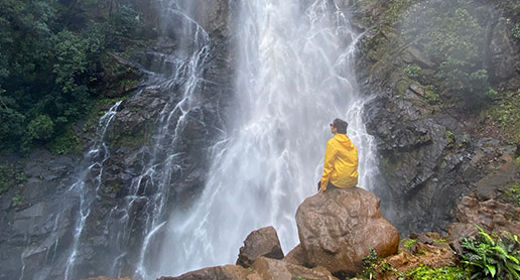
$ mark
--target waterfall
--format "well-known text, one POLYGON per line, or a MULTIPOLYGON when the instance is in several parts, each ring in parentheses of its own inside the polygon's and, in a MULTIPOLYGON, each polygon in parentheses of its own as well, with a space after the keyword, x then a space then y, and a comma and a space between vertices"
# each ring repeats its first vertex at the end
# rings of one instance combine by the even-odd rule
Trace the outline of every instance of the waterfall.
POLYGON ((298 205, 307 197, 316 192, 316 186, 321 174, 326 141, 331 136, 328 124, 337 116, 349 122, 348 134, 359 150, 360 187, 371 189, 375 163, 373 138, 367 134, 362 119, 363 104, 368 100, 358 92, 352 65, 356 42, 360 36, 350 28, 348 15, 340 1, 315 0, 307 1, 248 0, 239 2, 240 11, 235 30, 238 61, 235 77, 235 100, 230 115, 231 122, 226 132, 227 138, 214 145, 211 156, 211 166, 203 194, 189 209, 177 210, 172 213, 166 225, 166 235, 161 254, 161 266, 153 276, 178 274, 202 267, 236 262, 239 247, 249 232, 258 228, 271 225, 276 228, 285 253, 298 244, 298 238, 294 216, 298 205))
MULTIPOLYGON (((101 178, 105 161, 109 158, 109 150, 104 140, 107 129, 116 113, 121 101, 118 101, 100 118, 96 132, 96 139, 91 149, 86 154, 84 158, 89 165, 80 174, 76 182, 70 186, 68 193, 79 196, 79 211, 76 224, 74 229, 72 245, 66 264, 64 279, 66 280, 74 278, 74 268, 79 247, 80 239, 84 229, 86 221, 90 213, 92 203, 101 184, 101 178), (89 183, 93 183, 94 188, 90 188, 89 183)), ((53 227, 56 227, 59 221, 58 216, 53 227)))

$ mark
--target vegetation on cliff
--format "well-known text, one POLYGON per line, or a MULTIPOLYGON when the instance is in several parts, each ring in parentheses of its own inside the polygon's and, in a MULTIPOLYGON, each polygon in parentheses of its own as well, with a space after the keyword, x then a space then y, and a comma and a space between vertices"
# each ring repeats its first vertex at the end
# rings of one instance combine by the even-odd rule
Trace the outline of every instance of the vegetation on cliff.
POLYGON ((27 151, 33 146, 52 142, 57 139, 62 142, 71 140, 70 125, 79 119, 85 117, 92 100, 103 97, 103 86, 99 80, 105 78, 100 74, 107 68, 102 65, 111 58, 107 54, 113 52, 124 52, 136 46, 139 40, 146 38, 144 25, 139 14, 129 5, 124 5, 111 1, 109 7, 102 7, 102 1, 53 1, 39 0, 33 1, 7 0, 0 3, 0 151, 10 150, 17 151, 21 149, 27 151))

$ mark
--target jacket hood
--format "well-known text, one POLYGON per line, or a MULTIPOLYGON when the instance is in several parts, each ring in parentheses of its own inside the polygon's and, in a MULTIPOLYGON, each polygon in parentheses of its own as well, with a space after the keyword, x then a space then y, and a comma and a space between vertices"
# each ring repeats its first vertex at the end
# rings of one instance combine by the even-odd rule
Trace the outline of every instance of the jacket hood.
POLYGON ((342 145, 348 148, 354 147, 352 142, 346 134, 339 134, 339 133, 335 135, 334 138, 335 139, 342 145))

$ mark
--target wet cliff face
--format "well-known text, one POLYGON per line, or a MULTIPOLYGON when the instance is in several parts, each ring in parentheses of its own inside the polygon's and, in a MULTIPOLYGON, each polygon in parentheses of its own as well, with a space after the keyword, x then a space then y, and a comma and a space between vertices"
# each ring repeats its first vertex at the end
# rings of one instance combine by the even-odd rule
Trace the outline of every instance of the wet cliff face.
MULTIPOLYGON (((436 25, 428 26, 418 31, 406 27, 406 20, 413 23, 414 17, 429 14, 426 20, 435 17, 442 19, 446 3, 439 1, 424 1, 414 6, 410 0, 397 3, 386 3, 382 1, 354 1, 354 18, 365 33, 359 46, 358 73, 359 82, 365 93, 375 95, 373 101, 366 106, 365 120, 370 133, 376 137, 381 171, 380 185, 376 192, 382 198, 383 212, 402 233, 432 231, 444 232, 455 217, 455 206, 463 195, 477 190, 480 195, 491 196, 511 186, 518 171, 496 176, 506 178, 495 184, 485 183, 483 178, 502 172, 506 164, 511 164, 502 156, 514 153, 514 147, 502 135, 500 128, 486 121, 486 109, 496 106, 493 100, 478 94, 478 88, 472 91, 469 98, 464 96, 468 87, 457 89, 447 86, 449 69, 442 68, 447 64, 432 46, 446 47, 432 40, 425 42, 424 35, 439 34, 431 31, 436 25)), ((520 42, 511 35, 511 28, 500 6, 476 1, 457 1, 465 10, 478 30, 445 30, 446 33, 465 36, 466 32, 476 32, 483 37, 479 39, 467 39, 475 52, 475 57, 453 57, 487 75, 485 81, 490 88, 506 91, 514 88, 520 77, 514 66, 520 51, 520 42), (505 59, 512 62, 506 65, 505 59)), ((483 91, 488 89, 482 84, 483 91)))
MULTIPOLYGON (((231 90, 232 60, 229 56, 230 44, 228 25, 228 1, 212 1, 208 4, 189 1, 177 1, 178 5, 168 9, 185 11, 187 15, 175 14, 169 22, 159 24, 164 2, 135 1, 147 24, 155 26, 150 36, 155 36, 155 44, 134 54, 131 60, 143 74, 141 90, 136 90, 117 108, 118 112, 107 127, 103 138, 104 148, 102 152, 96 150, 88 163, 80 156, 57 156, 45 151, 35 151, 27 159, 8 159, 21 163, 17 168, 25 172, 24 189, 2 196, 2 222, 10 226, 0 230, 1 246, 1 279, 63 279, 64 275, 72 279, 98 275, 135 275, 136 267, 140 260, 145 237, 154 226, 153 216, 159 220, 173 207, 183 207, 198 195, 204 182, 210 148, 219 138, 225 121, 220 114, 226 111, 231 90), (198 37, 192 41, 183 41, 183 32, 195 26, 186 26, 192 20, 197 23, 198 37), (79 180, 86 186, 82 196, 71 189, 79 180), (86 218, 81 233, 77 234, 78 222, 84 214, 86 218), (74 265, 70 265, 73 245, 77 238, 77 251, 74 255, 74 265), (84 197, 91 205, 88 212, 81 201, 84 197), (170 77, 176 72, 186 78, 176 80, 170 77), (172 162, 161 170, 155 166, 168 161, 172 162), (15 197, 24 197, 19 204, 15 197), (164 189, 158 189, 158 185, 164 185, 164 189), (174 113, 165 115, 166 110, 174 113), (99 165, 89 167, 93 162, 99 165), (107 160, 101 160, 108 154, 107 160), (163 142, 170 138, 175 140, 163 142)), ((95 138, 88 133, 96 127, 97 119, 90 129, 76 132, 86 143, 85 152, 94 147, 95 138)), ((101 17, 110 12, 110 0, 96 10, 101 17)), ((112 105, 106 105, 100 111, 107 110, 112 105)))

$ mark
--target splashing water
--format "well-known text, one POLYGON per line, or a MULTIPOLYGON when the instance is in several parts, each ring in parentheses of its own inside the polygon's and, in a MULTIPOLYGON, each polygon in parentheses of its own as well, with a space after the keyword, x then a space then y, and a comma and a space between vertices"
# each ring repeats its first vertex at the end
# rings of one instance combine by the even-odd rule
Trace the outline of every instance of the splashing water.
POLYGON ((177 274, 201 267, 235 262, 239 247, 249 232, 264 226, 274 225, 286 253, 298 243, 297 233, 294 216, 299 203, 316 191, 316 184, 321 174, 326 140, 331 136, 328 123, 336 117, 345 119, 349 124, 348 134, 358 148, 360 161, 360 187, 370 188, 375 166, 373 138, 367 134, 362 119, 363 106, 367 98, 359 95, 351 65, 358 35, 350 28, 347 15, 338 1, 296 1, 251 0, 240 3, 240 14, 236 30, 239 55, 236 73, 235 104, 226 139, 213 146, 212 165, 204 191, 198 201, 189 209, 174 211, 167 224, 167 234, 161 255, 161 266, 155 276, 177 274))

